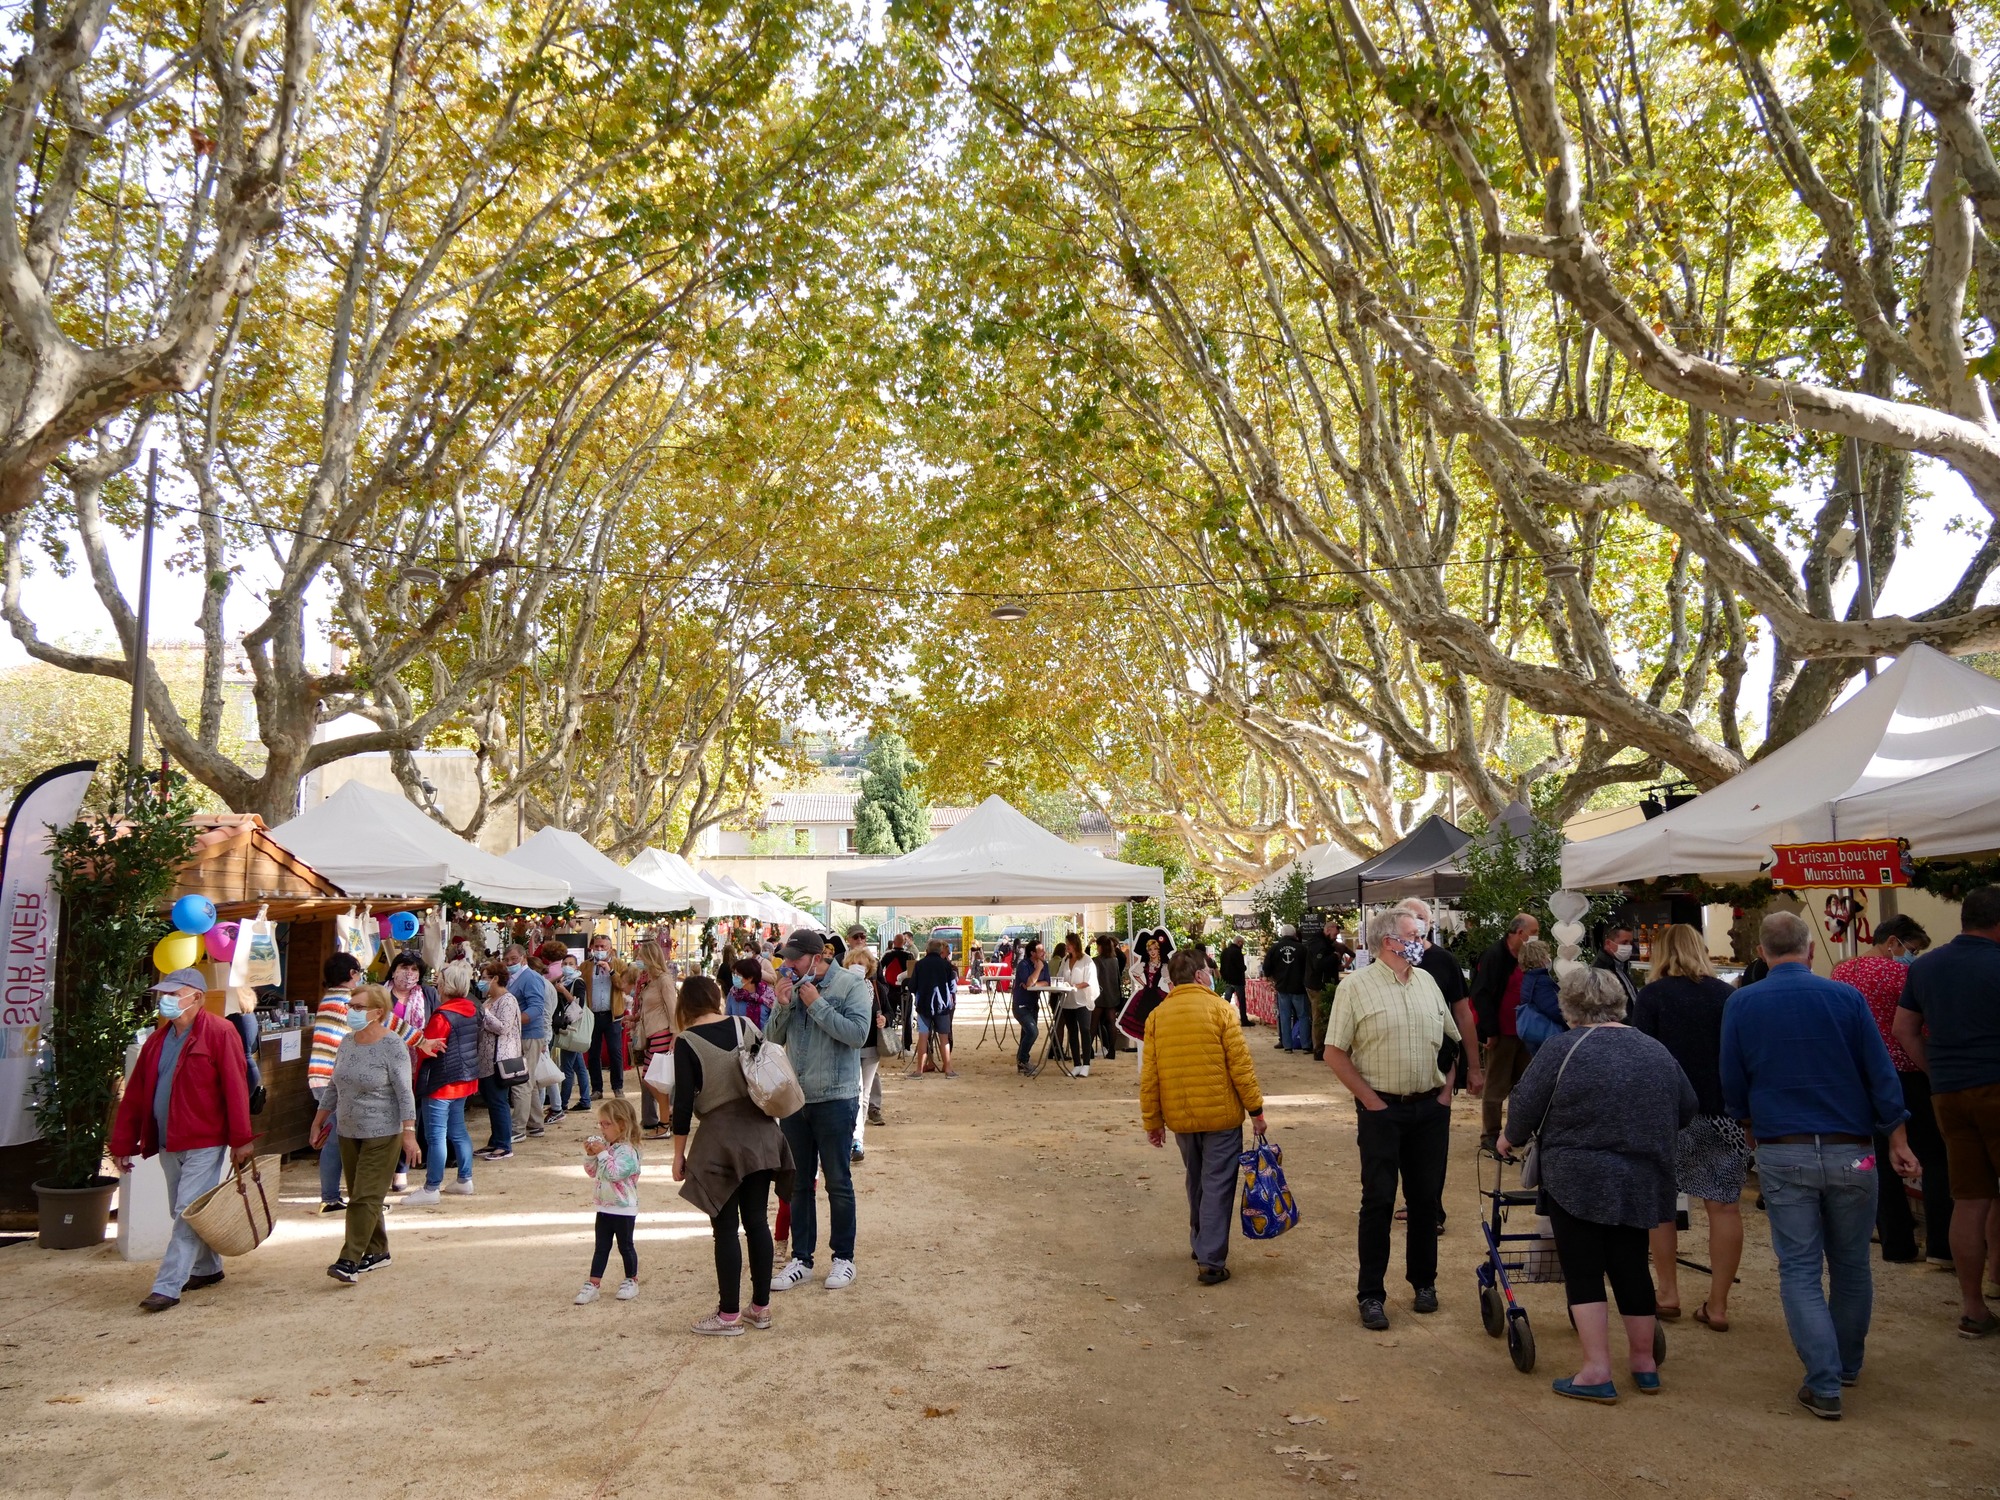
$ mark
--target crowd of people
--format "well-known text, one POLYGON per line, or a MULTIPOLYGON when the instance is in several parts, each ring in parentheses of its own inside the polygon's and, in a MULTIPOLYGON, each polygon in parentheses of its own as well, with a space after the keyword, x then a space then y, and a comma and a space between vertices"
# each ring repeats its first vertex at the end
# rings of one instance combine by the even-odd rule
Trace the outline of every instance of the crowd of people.
MULTIPOLYGON (((1643 985, 1632 970, 1636 933, 1614 917, 1594 963, 1558 974, 1534 916, 1519 914, 1467 972, 1439 941, 1432 910, 1419 899, 1370 915, 1357 945, 1331 920, 1304 937, 1281 928, 1261 959, 1278 997, 1277 1049, 1320 1058, 1355 1100, 1360 1174, 1355 1302, 1364 1328, 1390 1327, 1387 1284, 1398 1220, 1412 1312, 1435 1313, 1454 1092, 1482 1095, 1480 1149, 1504 1160, 1522 1156, 1560 1268, 1582 1362, 1553 1389, 1574 1400, 1616 1401, 1609 1309, 1617 1304, 1631 1389, 1660 1392, 1653 1327, 1683 1316, 1677 1196, 1702 1205, 1710 1272, 1691 1321, 1725 1335, 1745 1237, 1741 1201, 1753 1166, 1778 1263, 1781 1310, 1805 1373, 1797 1401, 1817 1418, 1840 1419, 1843 1391, 1861 1378, 1872 1305, 1871 1236, 1887 1262, 1927 1259, 1956 1273, 1963 1338, 2000 1334, 1989 1298, 2000 1275, 2000 887, 1968 894, 1958 937, 1936 949, 1909 918, 1885 920, 1867 952, 1816 976, 1811 928, 1787 911, 1765 916, 1755 968, 1734 989, 1717 975, 1700 933, 1677 925, 1657 937, 1643 985), (1922 1175, 1920 1214, 1900 1180, 1922 1175)), ((600 935, 578 956, 560 941, 512 944, 486 962, 456 951, 434 976, 406 949, 374 984, 348 953, 327 959, 309 1059, 322 1212, 345 1215, 343 1244, 328 1274, 345 1285, 390 1264, 386 1211, 473 1193, 476 1165, 498 1163, 576 1110, 594 1120, 583 1146, 597 1241, 579 1304, 595 1301, 615 1247, 623 1301, 640 1291, 633 1231, 646 1139, 672 1139, 672 1180, 713 1225, 717 1300, 692 1331, 724 1338, 771 1326, 771 1296, 818 1280, 830 1291, 856 1283, 859 1234, 852 1172, 881 1113, 881 1063, 905 1056, 911 1077, 953 1076, 951 1038, 962 976, 948 941, 892 934, 881 952, 859 926, 845 934, 723 932, 712 966, 679 963, 670 937, 645 938, 624 958, 600 935), (779 1047, 799 1096, 780 1118, 764 1109, 743 1059, 779 1047), (476 1092, 488 1115, 485 1147, 474 1149, 465 1109, 476 1092), (627 1068, 641 1079, 641 1111, 626 1097, 627 1068)), ((1025 1070, 1047 1003, 1075 1077, 1124 1050, 1135 1056, 1141 1122, 1154 1146, 1174 1132, 1187 1176, 1191 1257, 1202 1285, 1225 1282, 1243 1122, 1264 1134, 1263 1097, 1247 1043, 1249 966, 1241 940, 1177 945, 1163 928, 1134 936, 1001 942, 1025 1070)), ((248 1063, 238 1032, 206 1010, 202 973, 190 968, 155 985, 160 1024, 142 1048, 112 1132, 117 1165, 158 1152, 178 1212, 252 1151, 248 1063)), ((161 1312, 224 1277, 219 1259, 180 1218, 143 1308, 161 1312)))

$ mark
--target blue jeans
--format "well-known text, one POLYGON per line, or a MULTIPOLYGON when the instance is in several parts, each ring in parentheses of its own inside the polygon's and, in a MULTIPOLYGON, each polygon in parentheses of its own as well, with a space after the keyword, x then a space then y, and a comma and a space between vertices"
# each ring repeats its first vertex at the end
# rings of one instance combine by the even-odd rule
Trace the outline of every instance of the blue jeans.
POLYGON ((222 1259, 180 1215, 198 1197, 224 1180, 229 1169, 229 1148, 218 1146, 180 1152, 160 1151, 159 1157, 166 1181, 170 1207, 174 1217, 170 1239, 151 1291, 178 1299, 191 1275, 211 1275, 223 1271, 222 1259))
MULTIPOLYGON (((342 1164, 339 1148, 340 1135, 336 1113, 329 1115, 326 1143, 320 1150, 319 1159, 320 1192, 322 1203, 335 1204, 342 1202, 342 1164)), ((316 1090, 313 1095, 317 1104, 322 1098, 324 1090, 316 1090)))
POLYGON ((1755 1154, 1774 1249, 1779 1263, 1781 1301, 1791 1339, 1806 1369, 1806 1385, 1818 1396, 1839 1397, 1841 1377, 1852 1379, 1860 1373, 1872 1308, 1872 1281, 1869 1255, 1878 1191, 1874 1147, 1867 1143, 1759 1145, 1755 1154), (1822 1263, 1829 1285, 1822 1286, 1822 1263))
POLYGON ((1017 1067, 1026 1067, 1029 1062, 1033 1046, 1039 1034, 1039 996, 1030 994, 1013 1000, 1013 1011, 1019 1030, 1019 1041, 1017 1047, 1017 1067))
POLYGON ((473 1147, 465 1119, 466 1098, 462 1097, 448 1100, 432 1097, 422 1101, 420 1106, 424 1139, 426 1189, 436 1190, 444 1180, 447 1142, 456 1160, 458 1181, 467 1182, 472 1179, 473 1147))
POLYGON ((1310 1005, 1306 994, 1289 994, 1280 992, 1276 998, 1280 1045, 1286 1050, 1305 1050, 1310 1048, 1310 1005))
POLYGON ((831 1220, 830 1249, 834 1259, 853 1260, 856 1235, 856 1206, 851 1174, 851 1153, 859 1102, 856 1098, 812 1102, 780 1121, 781 1130, 791 1148, 797 1173, 793 1197, 790 1241, 792 1258, 812 1267, 817 1241, 816 1178, 824 1172, 831 1220))
POLYGON ((564 1077, 561 1087, 560 1106, 565 1112, 571 1108, 571 1089, 573 1083, 577 1090, 579 1108, 589 1110, 592 1102, 592 1083, 587 1064, 587 1053, 563 1049, 560 1054, 564 1077))
POLYGON ((511 1104, 511 1088, 502 1082, 497 1072, 480 1079, 480 1093, 485 1102, 491 1127, 488 1150, 511 1151, 513 1136, 513 1114, 511 1104))

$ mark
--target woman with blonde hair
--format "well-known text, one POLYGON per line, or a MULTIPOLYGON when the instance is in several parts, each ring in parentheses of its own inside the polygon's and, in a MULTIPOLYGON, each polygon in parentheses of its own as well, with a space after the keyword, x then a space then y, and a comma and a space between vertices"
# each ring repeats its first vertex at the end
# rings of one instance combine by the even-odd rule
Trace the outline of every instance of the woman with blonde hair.
MULTIPOLYGON (((633 1039, 634 1061, 642 1076, 652 1057, 670 1052, 675 1036, 674 1012, 678 1002, 678 970, 672 958, 673 939, 647 938, 635 944, 636 963, 627 967, 624 978, 631 997, 628 1008, 637 1018, 633 1039)), ((644 1135, 651 1139, 663 1138, 669 1133, 653 1090, 641 1083, 644 1135)))
POLYGON ((352 1285, 361 1275, 391 1262, 383 1224, 384 1200, 394 1176, 399 1155, 418 1165, 424 1160, 416 1132, 416 1104, 411 1080, 410 1047, 387 1027, 393 1001, 381 985, 361 985, 349 996, 349 1032, 340 1045, 311 1128, 310 1141, 315 1148, 323 1146, 338 1119, 341 1158, 349 1187, 345 1239, 340 1257, 327 1269, 330 1277, 352 1285))
MULTIPOLYGON (((1717 1332, 1728 1331, 1728 1297, 1742 1254, 1744 1230, 1738 1201, 1748 1172, 1749 1146, 1740 1125, 1726 1114, 1720 1075, 1722 1020, 1733 990, 1715 975, 1701 932, 1689 925, 1673 924, 1655 945, 1655 977, 1638 992, 1631 1019, 1635 1028, 1661 1042, 1680 1065, 1696 1093, 1697 1113, 1676 1138, 1675 1165, 1678 1190, 1702 1201, 1707 1219, 1711 1289, 1694 1319, 1717 1332)), ((1659 1301, 1658 1316, 1670 1320, 1680 1317, 1677 1220, 1670 1216, 1651 1232, 1651 1251, 1659 1301)))

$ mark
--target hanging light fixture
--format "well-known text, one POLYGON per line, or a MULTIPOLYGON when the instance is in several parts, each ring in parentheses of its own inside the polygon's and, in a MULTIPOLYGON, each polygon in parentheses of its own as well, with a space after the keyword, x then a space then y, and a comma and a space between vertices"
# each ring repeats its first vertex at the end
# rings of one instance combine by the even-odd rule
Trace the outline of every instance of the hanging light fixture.
POLYGON ((1009 600, 996 604, 990 611, 991 618, 1005 622, 1017 622, 1026 618, 1028 614, 1026 606, 1017 601, 1009 600))

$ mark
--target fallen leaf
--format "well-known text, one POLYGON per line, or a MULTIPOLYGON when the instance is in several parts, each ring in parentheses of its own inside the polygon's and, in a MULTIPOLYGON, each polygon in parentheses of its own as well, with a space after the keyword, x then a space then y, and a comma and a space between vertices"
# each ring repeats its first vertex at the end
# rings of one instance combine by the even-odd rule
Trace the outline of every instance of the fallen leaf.
POLYGON ((329 1389, 317 1389, 310 1392, 313 1397, 328 1397, 331 1393, 329 1389))
POLYGON ((1011 1364, 989 1364, 986 1369, 993 1370, 1006 1370, 1011 1368, 1011 1364))
POLYGON ((1359 1402, 1361 1398, 1348 1395, 1339 1395, 1336 1400, 1344 1404, 1351 1404, 1359 1402))
POLYGON ((1306 1452, 1303 1446, 1294 1445, 1292 1446, 1278 1446, 1273 1448, 1274 1454, 1285 1456, 1296 1456, 1303 1457, 1306 1452))
POLYGON ((222 1450, 210 1456, 207 1461, 213 1462, 228 1456, 229 1450, 222 1450))
POLYGON ((1971 1440, 1956 1438, 1948 1440, 1950 1446, 1969 1448, 1975 1447, 1977 1445, 1971 1440))
POLYGON ((941 1418, 955 1413, 959 1408, 955 1403, 944 1407, 932 1406, 926 1406, 923 1414, 925 1418, 941 1418))
MULTIPOLYGON (((1492 1474, 1502 1477, 1534 1477, 1532 1473, 1528 1471, 1491 1470, 1492 1474)), ((1844 1500, 1853 1500, 1851 1495, 1846 1496, 1844 1500)))
POLYGON ((1324 1452, 1307 1452, 1302 1455, 1309 1462, 1331 1462, 1335 1456, 1324 1452))
POLYGON ((71 1394, 48 1398, 45 1404, 79 1404, 84 1400, 84 1396, 71 1394))
POLYGON ((1293 1426, 1308 1425, 1324 1425, 1326 1420, 1323 1416, 1308 1414, 1288 1414, 1286 1416, 1286 1421, 1293 1426))
POLYGON ((164 1404, 166 1400, 164 1397, 157 1396, 146 1398, 145 1404, 151 1405, 164 1404))
POLYGON ((1668 1482, 1658 1476, 1643 1469, 1633 1470, 1630 1477, 1650 1483, 1662 1488, 1669 1488, 1668 1482))
POLYGON ((267 1396, 258 1396, 249 1398, 250 1404, 267 1404, 271 1399, 267 1396))
POLYGON ((1225 1384, 1220 1388, 1239 1399, 1249 1399, 1248 1394, 1240 1391, 1228 1384, 1225 1384))

